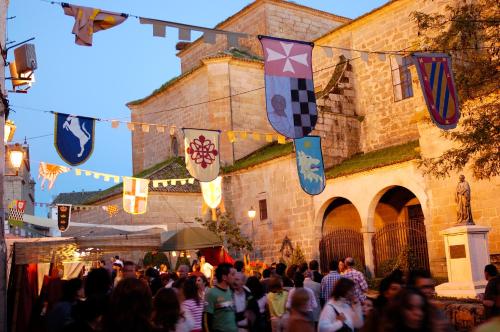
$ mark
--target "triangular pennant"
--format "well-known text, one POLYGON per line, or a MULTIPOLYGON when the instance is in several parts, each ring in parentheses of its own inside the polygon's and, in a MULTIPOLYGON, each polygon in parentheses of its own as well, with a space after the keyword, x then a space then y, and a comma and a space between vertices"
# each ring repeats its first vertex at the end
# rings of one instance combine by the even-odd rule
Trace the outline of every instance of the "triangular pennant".
POLYGON ((179 28, 178 31, 178 39, 182 41, 191 41, 191 30, 187 28, 179 28))
POLYGON ((252 139, 256 141, 260 141, 261 135, 258 133, 252 133, 252 139))
POLYGON ((165 127, 163 126, 157 125, 156 127, 157 133, 164 133, 165 129, 165 127))
POLYGON ((294 140, 296 155, 296 161, 299 178, 302 189, 307 193, 311 195, 318 195, 325 189, 325 177, 321 145, 321 138, 318 136, 308 136, 303 138, 294 140))
POLYGON ((140 17, 139 20, 140 24, 151 24, 153 27, 153 36, 158 37, 165 37, 166 35, 166 24, 161 22, 161 21, 144 18, 140 17))
POLYGON ((118 128, 119 126, 119 121, 117 120, 112 120, 111 123, 111 127, 114 128, 118 128))
POLYGON ((134 131, 135 130, 135 126, 134 123, 129 122, 128 124, 127 122, 127 127, 130 131, 134 131))
POLYGON ((360 57, 362 61, 367 62, 368 62, 369 56, 370 55, 366 52, 360 51, 362 52, 358 52, 360 53, 360 57))
POLYGON ((148 133, 149 131, 149 124, 142 124, 141 127, 143 132, 148 133))
POLYGON ((236 136, 235 132, 231 131, 228 131, 227 134, 229 141, 232 143, 236 141, 236 136))
POLYGON ((273 135, 271 134, 267 134, 265 135, 266 141, 267 142, 273 142, 273 135))
POLYGON ((216 42, 216 33, 211 31, 204 31, 203 35, 203 39, 204 43, 213 44, 217 43, 216 42))
POLYGON ((220 165, 219 160, 219 140, 220 132, 218 131, 195 129, 183 129, 185 139, 184 143, 185 149, 185 157, 186 167, 191 175, 192 176, 200 181, 209 182, 218 177, 220 165))
POLYGON ((385 62, 386 60, 386 54, 382 53, 378 53, 378 56, 379 60, 385 62))

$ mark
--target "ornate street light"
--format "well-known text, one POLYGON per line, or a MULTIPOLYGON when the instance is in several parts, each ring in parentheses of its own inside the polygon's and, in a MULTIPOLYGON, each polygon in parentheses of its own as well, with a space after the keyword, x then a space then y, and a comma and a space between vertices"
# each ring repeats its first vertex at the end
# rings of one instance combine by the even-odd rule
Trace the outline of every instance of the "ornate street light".
POLYGON ((256 215, 256 211, 254 210, 253 205, 248 211, 248 216, 253 222, 253 218, 254 219, 256 215))
POLYGON ((9 147, 9 158, 12 166, 16 171, 15 176, 17 176, 22 163, 24 159, 24 150, 20 145, 16 143, 13 147, 9 147))

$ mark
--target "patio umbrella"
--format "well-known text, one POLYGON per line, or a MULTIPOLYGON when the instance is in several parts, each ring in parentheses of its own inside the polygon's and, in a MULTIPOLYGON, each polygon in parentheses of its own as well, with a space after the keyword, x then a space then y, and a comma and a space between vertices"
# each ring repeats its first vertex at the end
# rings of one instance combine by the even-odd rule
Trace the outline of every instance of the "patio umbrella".
POLYGON ((161 233, 161 251, 172 251, 191 250, 203 248, 222 246, 223 244, 221 239, 214 233, 204 228, 198 227, 189 227, 176 231, 169 231, 161 233))

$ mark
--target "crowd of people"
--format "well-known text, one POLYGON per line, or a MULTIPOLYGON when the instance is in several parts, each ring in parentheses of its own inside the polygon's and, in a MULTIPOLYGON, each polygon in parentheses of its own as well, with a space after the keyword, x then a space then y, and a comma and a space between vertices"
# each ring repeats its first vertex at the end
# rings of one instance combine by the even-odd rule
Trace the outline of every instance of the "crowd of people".
MULTIPOLYGON (((63 285, 62 297, 47 310, 46 319, 47 330, 55 332, 64 331, 87 332, 94 331, 115 332, 163 331, 188 332, 252 332, 256 331, 273 332, 328 332, 332 331, 403 332, 454 331, 447 316, 435 301, 434 281, 426 271, 413 271, 406 275, 400 270, 394 271, 381 281, 377 298, 367 297, 368 285, 363 274, 355 269, 355 261, 350 256, 341 261, 331 260, 328 273, 320 274, 318 262, 314 260, 298 265, 272 264, 269 268, 250 276, 245 273, 243 263, 239 261, 234 264, 222 263, 215 268, 202 258, 192 266, 180 265, 175 273, 169 272, 164 266, 158 269, 151 267, 143 271, 129 261, 121 261, 118 257, 113 261, 113 271, 107 270, 104 261, 100 267, 91 269, 85 277, 68 280, 63 285)), ((500 313, 498 288, 500 281, 496 269, 487 266, 484 273, 490 282, 484 300, 490 318, 500 313)), ((479 331, 489 331, 487 325, 479 331)))

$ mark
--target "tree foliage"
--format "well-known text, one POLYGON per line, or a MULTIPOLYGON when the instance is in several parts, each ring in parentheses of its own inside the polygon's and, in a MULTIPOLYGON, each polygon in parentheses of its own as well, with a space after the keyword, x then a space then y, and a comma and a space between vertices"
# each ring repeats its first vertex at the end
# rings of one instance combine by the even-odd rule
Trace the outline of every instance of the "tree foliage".
POLYGON ((453 62, 453 72, 459 96, 461 112, 460 127, 456 130, 443 133, 444 137, 458 143, 455 147, 446 151, 440 157, 424 159, 422 163, 425 172, 440 177, 448 176, 451 171, 461 171, 469 162, 475 178, 480 179, 487 179, 500 174, 500 104, 499 100, 500 36, 500 9, 496 0, 479 0, 472 2, 462 2, 455 7, 448 6, 445 13, 428 14, 420 12, 413 12, 413 19, 417 22, 419 34, 424 48, 430 51, 444 51, 451 54, 453 62))
POLYGON ((227 246, 229 250, 238 250, 245 249, 249 251, 253 251, 253 244, 247 237, 242 234, 238 223, 232 219, 232 216, 228 213, 217 213, 218 220, 214 221, 210 219, 204 220, 200 218, 196 218, 196 221, 217 235, 227 246))

